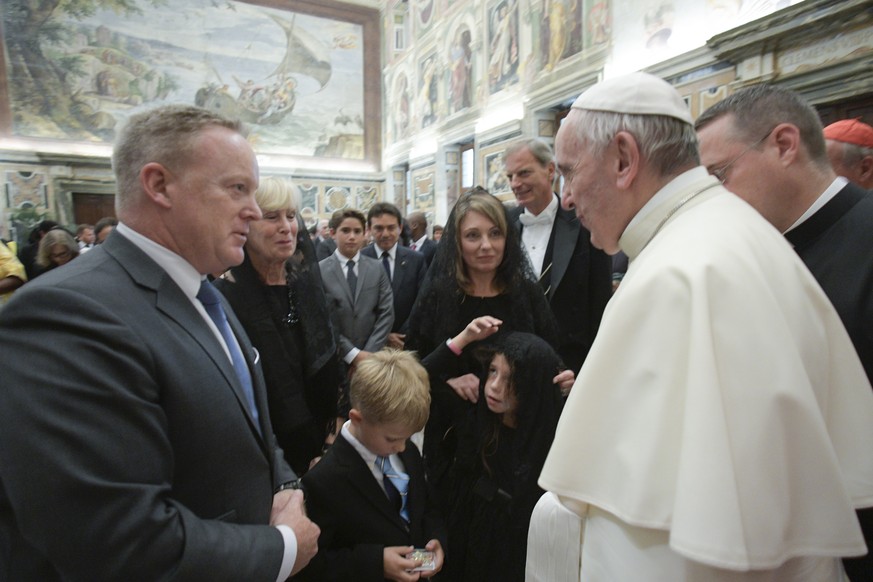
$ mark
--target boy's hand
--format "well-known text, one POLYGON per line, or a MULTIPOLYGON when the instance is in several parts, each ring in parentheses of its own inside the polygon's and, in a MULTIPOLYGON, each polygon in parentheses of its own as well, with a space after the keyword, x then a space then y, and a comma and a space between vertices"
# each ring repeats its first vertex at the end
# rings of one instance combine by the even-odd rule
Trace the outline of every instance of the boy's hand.
POLYGON ((408 559, 405 556, 414 550, 414 546, 393 546, 391 547, 385 547, 383 551, 383 574, 386 579, 398 582, 414 582, 420 579, 420 572, 412 572, 411 570, 419 565, 419 561, 408 559))
POLYGON ((422 578, 430 578, 439 572, 443 566, 444 558, 444 552, 438 539, 432 539, 426 544, 425 549, 434 552, 434 557, 435 569, 432 571, 424 571, 420 573, 422 578))

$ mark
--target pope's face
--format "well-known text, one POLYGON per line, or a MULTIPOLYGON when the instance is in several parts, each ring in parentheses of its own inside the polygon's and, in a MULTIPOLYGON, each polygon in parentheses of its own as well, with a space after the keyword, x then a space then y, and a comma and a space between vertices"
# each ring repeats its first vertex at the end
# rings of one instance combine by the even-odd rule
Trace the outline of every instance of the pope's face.
POLYGON ((592 244, 611 255, 619 250, 618 241, 626 226, 632 217, 622 206, 622 193, 617 190, 610 181, 610 165, 615 154, 612 147, 608 147, 601 159, 596 159, 578 136, 576 129, 577 111, 571 111, 556 136, 556 156, 558 168, 564 179, 564 184, 561 194, 562 203, 565 208, 574 210, 581 223, 590 231, 592 244))

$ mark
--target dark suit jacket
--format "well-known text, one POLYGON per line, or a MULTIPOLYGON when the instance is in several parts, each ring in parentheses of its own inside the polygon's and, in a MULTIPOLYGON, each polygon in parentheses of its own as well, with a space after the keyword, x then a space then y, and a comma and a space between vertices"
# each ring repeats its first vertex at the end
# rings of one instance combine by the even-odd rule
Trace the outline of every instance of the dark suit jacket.
MULTIPOLYGON (((408 327, 408 318, 424 280, 427 269, 427 264, 424 256, 401 245, 397 245, 394 270, 391 284, 393 296, 394 322, 391 331, 406 334, 408 327)), ((381 250, 372 244, 362 250, 361 253, 375 259, 381 263, 381 250)))
POLYGON ((328 257, 336 251, 336 243, 334 239, 331 238, 327 239, 320 239, 315 243, 316 253, 316 258, 320 261, 328 257))
MULTIPOLYGON (((849 183, 833 198, 807 220, 785 235, 831 301, 845 326, 869 379, 873 382, 873 251, 873 192, 866 191, 856 184, 849 183)), ((873 580, 873 553, 868 553, 865 557, 844 559, 845 569, 851 580, 873 580)), ((868 548, 873 547, 873 508, 859 510, 858 515, 868 548)))
POLYGON ((17 292, 0 316, 0 467, 0 546, 1 580, 133 580, 272 580, 278 575, 284 548, 280 531, 268 526, 274 487, 294 477, 272 437, 262 373, 252 346, 226 302, 229 321, 250 366, 264 439, 257 433, 230 361, 203 318, 164 270, 116 231, 106 242, 64 267, 56 269, 17 292))
POLYGON ((415 251, 422 253, 425 257, 427 266, 429 267, 434 257, 437 247, 437 243, 428 237, 419 249, 418 247, 415 251))
MULTIPOLYGON (((581 225, 573 212, 559 207, 553 226, 553 248, 550 287, 547 297, 559 327, 559 344, 557 350, 567 368, 578 373, 595 337, 605 307, 612 294, 611 274, 612 270, 610 257, 590 244, 590 233, 581 225)), ((523 228, 518 219, 524 209, 517 207, 509 211, 509 217, 519 230, 523 228)))
POLYGON ((410 522, 408 529, 355 448, 340 434, 321 461, 303 477, 308 515, 321 529, 318 554, 300 577, 304 579, 322 582, 336 580, 383 581, 383 547, 411 545, 422 549, 430 539, 439 539, 444 549, 446 545, 445 531, 424 477, 423 463, 415 445, 408 441, 404 452, 399 455, 410 478, 407 500, 410 522))
POLYGON ((372 352, 380 350, 385 344, 394 321, 393 302, 390 282, 380 262, 366 256, 360 256, 355 297, 353 299, 346 277, 346 270, 334 254, 319 263, 331 318, 338 340, 339 356, 343 357, 354 348, 372 352))

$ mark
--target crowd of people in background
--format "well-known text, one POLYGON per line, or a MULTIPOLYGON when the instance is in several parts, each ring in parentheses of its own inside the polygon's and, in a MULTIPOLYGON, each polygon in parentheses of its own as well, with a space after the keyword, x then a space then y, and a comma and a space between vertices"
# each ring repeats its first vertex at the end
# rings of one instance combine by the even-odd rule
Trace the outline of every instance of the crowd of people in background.
POLYGON ((691 580, 869 580, 873 559, 861 557, 873 542, 873 439, 871 245, 873 241, 873 128, 853 119, 822 127, 814 110, 795 93, 766 85, 740 90, 693 120, 679 94, 656 76, 637 73, 600 82, 577 99, 551 147, 538 139, 521 139, 504 152, 504 174, 517 202, 511 209, 480 186, 460 195, 442 226, 383 201, 363 211, 347 207, 309 226, 302 220, 298 189, 288 178, 261 177, 243 125, 198 107, 166 106, 134 115, 114 146, 117 217, 68 229, 50 220, 39 222, 19 251, 0 243, 0 579, 93 579, 384 580, 691 580), (581 543, 555 524, 555 510, 584 532, 581 543), (555 573, 557 551, 574 572, 555 573))

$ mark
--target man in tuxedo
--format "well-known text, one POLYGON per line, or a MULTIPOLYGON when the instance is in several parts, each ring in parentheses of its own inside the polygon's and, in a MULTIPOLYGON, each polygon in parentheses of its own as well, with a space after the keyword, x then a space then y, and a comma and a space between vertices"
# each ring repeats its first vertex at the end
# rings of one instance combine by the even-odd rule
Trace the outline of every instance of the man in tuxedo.
MULTIPOLYGON (((758 85, 741 90, 704 112, 695 122, 703 165, 729 189, 750 204, 787 238, 831 301, 847 330, 869 379, 873 380, 873 296, 870 292, 870 282, 873 278, 873 196, 862 188, 835 174, 829 162, 821 124, 816 110, 795 92, 768 85, 758 85)), ((851 580, 873 580, 873 559, 868 552, 866 557, 843 560, 851 580)), ((873 509, 858 511, 868 548, 873 548, 873 509)))
POLYGON ((253 196, 258 184, 258 164, 239 124, 197 107, 170 105, 135 114, 117 140, 112 160, 117 182, 116 210, 121 222, 105 242, 63 269, 53 270, 17 293, 0 315, 0 467, 0 580, 39 580, 283 580, 306 565, 317 551, 318 528, 305 515, 301 493, 270 428, 266 394, 258 357, 228 304, 222 301, 205 276, 241 263, 250 222, 262 216, 253 196))
POLYGON ((331 231, 337 243, 337 251, 319 263, 332 322, 338 335, 338 354, 348 366, 352 367, 368 356, 384 347, 394 321, 394 313, 391 286, 387 273, 380 262, 361 253, 365 229, 365 216, 357 210, 348 209, 335 212, 331 219, 331 231))
POLYGON ((413 250, 422 253, 425 257, 428 268, 432 261, 436 251, 437 244, 427 236, 427 227, 428 225, 426 215, 422 212, 412 212, 407 219, 410 231, 410 242, 409 247, 413 250))
POLYGON ((591 245, 589 232, 580 224, 573 211, 563 209, 552 187, 555 176, 555 162, 549 146, 540 140, 525 139, 510 146, 504 156, 506 174, 518 204, 510 213, 510 220, 520 229, 523 243, 532 267, 546 295, 560 328, 559 355, 571 371, 578 373, 594 339, 606 304, 611 296, 611 261, 608 255, 591 245))
POLYGON ((424 255, 411 250, 399 244, 400 231, 402 227, 402 219, 399 209, 391 203, 381 202, 373 205, 368 212, 367 225, 374 242, 363 249, 361 254, 380 260, 391 282, 394 312, 394 323, 388 337, 387 346, 403 350, 409 316, 425 277, 427 266, 424 255))

